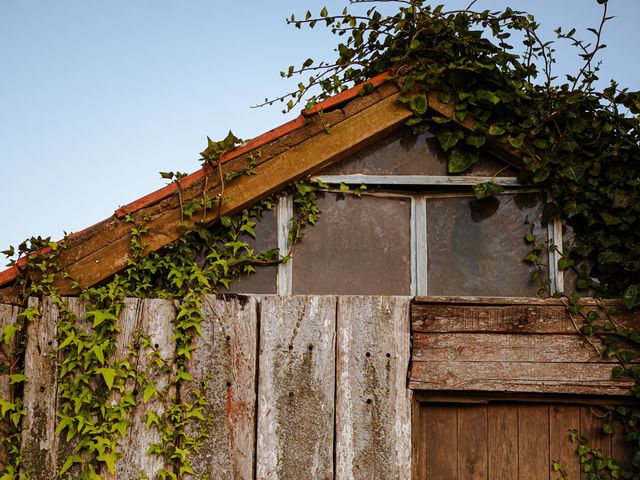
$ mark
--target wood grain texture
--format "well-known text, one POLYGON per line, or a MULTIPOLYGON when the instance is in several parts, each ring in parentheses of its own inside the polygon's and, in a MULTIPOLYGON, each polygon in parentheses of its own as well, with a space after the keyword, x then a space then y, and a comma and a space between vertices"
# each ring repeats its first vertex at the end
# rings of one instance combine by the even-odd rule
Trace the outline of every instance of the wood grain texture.
POLYGON ((303 479, 334 480, 333 448, 334 443, 335 345, 336 297, 293 296, 289 297, 265 297, 261 305, 257 443, 257 479, 303 479))
POLYGON ((409 297, 378 297, 342 296, 338 298, 336 378, 336 480, 377 478, 410 480, 411 476, 411 397, 406 388, 406 371, 409 359, 409 297))
MULTIPOLYGON (((74 450, 74 441, 66 442, 62 434, 56 436, 57 414, 61 402, 58 390, 56 366, 58 360, 56 332, 56 324, 59 318, 59 312, 55 302, 48 298, 41 299, 29 298, 28 307, 39 308, 40 316, 27 325, 27 344, 25 352, 25 375, 28 379, 24 387, 24 401, 25 417, 23 418, 22 449, 24 453, 24 468, 31 471, 31 479, 36 480, 51 478, 51 472, 61 467, 66 457, 74 450)), ((63 299, 68 309, 77 317, 82 326, 87 303, 76 298, 63 299)))
POLYGON ((31 476, 34 480, 47 479, 56 466, 55 437, 57 384, 56 371, 56 361, 57 343, 55 337, 55 323, 58 317, 58 313, 53 302, 45 298, 40 306, 37 299, 30 298, 28 307, 39 307, 42 315, 27 325, 27 344, 25 354, 25 374, 29 380, 24 386, 24 406, 26 414, 23 419, 22 448, 26 468, 31 470, 31 476))
MULTIPOLYGON (((16 373, 19 363, 14 356, 17 340, 17 336, 14 336, 12 340, 7 343, 0 340, 0 399, 10 402, 14 402, 13 389, 9 379, 9 375, 16 373)), ((5 327, 15 325, 18 316, 23 309, 17 306, 0 304, 0 337, 3 333, 5 327)), ((6 466, 9 459, 5 441, 0 441, 0 472, 6 466)), ((0 438, 5 438, 7 434, 10 424, 10 418, 4 419, 0 418, 0 438)))
POLYGON ((518 479, 518 413, 517 406, 513 405, 496 404, 488 406, 487 431, 488 467, 488 479, 518 479))
MULTIPOLYGON (((581 407, 576 405, 549 405, 549 445, 550 457, 552 461, 557 461, 568 474, 569 478, 577 480, 580 476, 580 465, 579 458, 577 454, 577 445, 572 442, 568 430, 580 428, 580 411, 581 407)), ((555 479, 559 475, 550 467, 550 478, 555 479)))
MULTIPOLYGON (((173 364, 175 345, 173 338, 176 309, 172 301, 159 299, 147 299, 142 301, 131 300, 126 303, 119 320, 122 334, 119 347, 129 344, 132 332, 134 341, 138 341, 138 331, 147 338, 151 346, 136 349, 133 361, 138 372, 144 373, 150 381, 154 382, 159 393, 167 390, 172 373, 164 372, 154 365, 151 355, 154 349, 170 368, 173 364)), ((153 479, 163 466, 162 458, 146 454, 151 444, 160 442, 160 436, 155 428, 146 428, 146 412, 155 412, 159 417, 164 411, 164 405, 159 397, 152 397, 147 403, 143 403, 143 390, 138 388, 137 397, 137 407, 130 416, 127 434, 120 447, 122 455, 116 464, 117 480, 137 480, 143 474, 153 479)), ((173 391, 168 391, 167 395, 173 395, 173 391)))
POLYGON ((434 334, 414 333, 413 342, 412 361, 419 361, 445 362, 451 361, 470 362, 476 361, 489 362, 560 363, 578 363, 582 362, 607 363, 617 364, 617 359, 611 359, 603 358, 582 336, 561 334, 555 335, 521 334, 475 333, 471 334, 449 333, 434 334))
POLYGON ((487 450, 489 441, 488 434, 488 427, 487 406, 482 405, 478 406, 459 406, 457 409, 457 432, 458 442, 457 469, 459 478, 467 480, 484 480, 488 478, 488 454, 487 450))
MULTIPOLYGON (((588 343, 578 330, 582 324, 580 318, 570 316, 565 305, 556 300, 518 299, 522 305, 502 298, 490 298, 486 299, 470 297, 465 300, 458 297, 436 297, 412 305, 412 362, 410 368, 410 388, 415 389, 527 393, 574 393, 594 395, 629 395, 630 381, 611 378, 611 370, 617 360, 602 357, 603 345, 596 340, 588 343)), ((625 326, 637 321, 637 314, 624 313, 615 316, 625 326)), ((600 308, 595 301, 584 301, 586 311, 600 308)), ((610 307, 614 307, 617 302, 611 302, 610 307)))
POLYGON ((187 369, 194 379, 181 390, 182 399, 191 402, 195 400, 194 390, 202 390, 205 383, 208 387, 203 392, 208 403, 204 408, 204 415, 207 421, 194 423, 191 427, 192 434, 204 428, 206 434, 200 451, 192 455, 192 463, 198 478, 206 476, 212 480, 243 480, 252 478, 254 469, 256 385, 258 322, 258 304, 255 298, 229 296, 225 297, 205 296, 202 303, 203 321, 201 325, 203 334, 195 339, 196 349, 193 353, 187 369))
POLYGON ((549 407, 545 405, 518 405, 518 448, 519 480, 549 480, 550 457, 549 450, 549 407))
POLYGON ((426 450, 426 476, 419 480, 464 480, 464 477, 459 477, 457 471, 458 434, 457 427, 457 409, 444 406, 430 405, 425 408, 426 450))
MULTIPOLYGON (((123 301, 118 320, 118 325, 119 331, 116 338, 115 345, 115 351, 112 358, 117 361, 128 359, 135 366, 138 361, 138 354, 137 350, 134 346, 139 342, 139 336, 140 332, 143 300, 134 298, 126 298, 123 301)), ((141 473, 133 468, 129 469, 128 465, 123 463, 121 458, 116 463, 116 473, 112 475, 105 466, 100 473, 102 477, 111 480, 115 480, 120 477, 124 479, 131 478, 136 478, 135 475, 141 473)), ((124 438, 118 438, 118 451, 123 452, 128 449, 135 448, 135 439, 129 434, 130 429, 124 438)), ((125 384, 125 391, 132 392, 137 388, 136 381, 132 378, 128 378, 125 384)), ((111 399, 114 403, 119 401, 122 395, 119 391, 113 390, 111 399)), ((133 412, 127 420, 131 422, 135 413, 133 412)))
POLYGON ((419 390, 444 390, 525 393, 549 393, 629 396, 630 381, 611 378, 611 364, 605 363, 539 363, 517 362, 412 362, 409 388, 419 390))
MULTIPOLYGON (((451 303, 413 303, 412 308, 412 331, 423 333, 457 332, 508 333, 563 334, 577 335, 576 327, 582 326, 581 317, 574 315, 575 326, 567 312, 566 307, 555 300, 551 301, 540 300, 541 304, 527 304, 533 299, 522 299, 522 304, 495 304, 490 297, 484 305, 458 303, 460 299, 456 299, 451 303)), ((629 327, 638 321, 637 313, 618 311, 615 315, 616 321, 629 327)), ((597 306, 587 306, 585 311, 598 310, 597 306)))

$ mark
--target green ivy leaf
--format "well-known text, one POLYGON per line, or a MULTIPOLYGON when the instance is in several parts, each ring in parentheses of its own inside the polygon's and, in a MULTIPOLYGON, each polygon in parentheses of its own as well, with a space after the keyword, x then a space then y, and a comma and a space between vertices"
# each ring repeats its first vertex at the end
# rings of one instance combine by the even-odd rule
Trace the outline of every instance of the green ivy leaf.
POLYGON ((117 455, 114 451, 109 453, 105 452, 97 456, 96 459, 103 462, 106 464, 109 471, 112 475, 115 473, 115 466, 117 459, 117 455))
POLYGON ((478 148, 482 147, 486 142, 486 137, 483 135, 467 135, 464 140, 465 144, 478 148))
POLYGON ((487 182, 474 185, 473 186, 474 193, 477 199, 481 200, 487 197, 500 194, 504 191, 504 187, 495 183, 491 182, 487 182))
POLYGON ((575 261, 574 260, 563 257, 558 260, 558 269, 561 271, 567 270, 569 268, 574 265, 575 261))
POLYGON ((517 149, 521 147, 523 143, 525 138, 525 133, 521 133, 516 136, 517 137, 508 136, 508 141, 513 148, 517 149))
POLYGON ((451 173, 461 173, 469 169, 477 160, 479 155, 476 151, 475 153, 469 152, 465 152, 459 149, 453 149, 450 153, 448 159, 448 171, 451 173))
POLYGON ((497 125, 493 125, 489 128, 488 133, 493 136, 497 136, 501 135, 505 133, 505 129, 502 127, 497 125))
POLYGON ((20 373, 16 374, 12 374, 8 376, 11 384, 21 383, 29 380, 28 379, 24 374, 18 374, 20 373))
POLYGON ((423 115, 427 112, 428 105, 426 96, 423 94, 419 94, 412 97, 409 105, 412 111, 419 115, 423 115))
POLYGON ((117 317, 108 311, 95 310, 87 312, 86 317, 93 317, 93 326, 94 328, 98 326, 107 320, 111 320, 117 323, 117 317))
POLYGON ((153 383, 149 383, 145 388, 143 394, 143 401, 146 405, 151 398, 151 397, 156 395, 157 393, 156 387, 153 383))
POLYGON ((487 101, 494 105, 495 105, 501 102, 501 99, 494 92, 486 90, 478 90, 476 93, 476 98, 487 101))
POLYGON ((464 138, 464 133, 458 130, 453 131, 445 129, 439 132, 436 136, 442 148, 446 152, 455 146, 458 142, 464 138))
POLYGON ((635 307, 640 304, 640 284, 633 284, 628 286, 624 292, 623 297, 623 301, 625 305, 629 310, 635 307))
POLYGON ((109 390, 111 390, 113 386, 116 374, 116 373, 115 369, 111 368, 100 368, 95 371, 100 374, 101 374, 109 390))
POLYGON ((604 251, 599 253, 598 258, 599 263, 604 264, 613 264, 622 262, 623 258, 620 253, 609 250, 604 251))

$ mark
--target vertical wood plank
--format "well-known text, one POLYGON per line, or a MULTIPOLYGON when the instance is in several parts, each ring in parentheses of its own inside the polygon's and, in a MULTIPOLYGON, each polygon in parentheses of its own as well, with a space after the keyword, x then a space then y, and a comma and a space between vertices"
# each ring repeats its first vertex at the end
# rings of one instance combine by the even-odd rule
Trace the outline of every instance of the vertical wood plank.
MULTIPOLYGON (((10 342, 5 343, 0 339, 0 399, 13 403, 13 389, 10 383, 9 375, 16 373, 14 354, 16 346, 16 335, 10 342)), ((4 332, 4 327, 16 324, 17 316, 23 310, 17 306, 0 304, 0 337, 4 332)), ((4 468, 9 460, 5 442, 0 440, 0 471, 4 468)), ((8 428, 11 422, 8 418, 4 420, 0 419, 0 438, 6 438, 8 428)))
POLYGON ((520 405, 518 408, 518 418, 519 480, 548 480, 550 460, 549 455, 549 407, 545 405, 520 405))
POLYGON ((378 297, 342 296, 338 298, 336 375, 337 379, 336 404, 336 480, 381 478, 390 479, 411 479, 411 398, 406 389, 406 375, 410 348, 409 325, 409 297, 378 297))
MULTIPOLYGON (((75 318, 79 329, 86 333, 90 333, 92 326, 90 321, 85 319, 88 301, 82 299, 69 297, 62 299, 66 307, 75 318)), ((73 454, 78 441, 76 438, 66 441, 66 432, 62 432, 54 437, 55 465, 57 469, 61 468, 67 458, 73 454)), ((56 413, 62 410, 62 398, 59 389, 59 381, 57 384, 55 401, 53 402, 56 413)), ((69 478, 79 475, 80 467, 76 465, 67 471, 69 478)), ((63 356, 58 352, 56 356, 58 364, 64 360, 63 356)), ((55 429, 59 425, 56 417, 56 422, 55 429)), ((58 318, 61 316, 58 310, 58 318)))
POLYGON ((194 391, 207 384, 205 397, 208 403, 204 409, 204 415, 209 421, 205 424, 199 423, 192 426, 192 434, 205 427, 206 437, 200 450, 192 455, 192 464, 198 478, 205 477, 214 480, 248 480, 253 477, 254 461, 256 385, 258 306, 255 298, 230 296, 225 299, 207 295, 203 300, 202 336, 197 337, 188 368, 194 380, 187 384, 180 394, 183 399, 192 403, 195 399, 194 391))
POLYGON ((488 421, 487 425, 488 441, 488 479, 514 479, 518 478, 518 407, 514 405, 493 404, 488 407, 488 421))
MULTIPOLYGON (((552 461, 556 459, 566 471, 570 479, 578 479, 580 476, 580 465, 579 458, 577 454, 577 445, 572 442, 568 431, 572 429, 578 430, 580 427, 580 407, 573 405, 551 405, 549 408, 549 432, 550 456, 552 461)), ((550 469, 550 478, 557 478, 558 474, 550 469)))
POLYGON ((425 410, 426 416, 426 436, 427 440, 426 463, 426 480, 465 480, 464 477, 458 477, 457 466, 458 440, 457 435, 457 409, 453 406, 446 406, 428 405, 425 410))
MULTIPOLYGON (((611 436, 603 434, 602 429, 603 419, 595 416, 591 406, 582 406, 580 409, 580 434, 588 438, 590 447, 600 449, 605 455, 610 456, 611 454, 611 436)), ((586 473, 581 471, 581 479, 586 479, 586 473)))
POLYGON ((624 426, 617 422, 614 427, 615 431, 611 439, 611 454, 613 458, 625 468, 628 469, 632 464, 632 458, 635 451, 634 442, 628 442, 624 441, 624 426))
MULTIPOLYGON (((113 358, 118 361, 128 359, 134 366, 137 362, 138 349, 133 346, 137 343, 141 325, 143 300, 135 298, 124 298, 118 320, 119 331, 116 338, 115 347, 113 358)), ((140 476, 140 472, 132 465, 131 467, 123 462, 123 456, 116 461, 116 473, 112 476, 106 467, 100 472, 103 478, 111 480, 116 480, 116 478, 129 479, 137 478, 136 475, 140 476)), ((129 424, 125 438, 118 438, 118 452, 125 452, 130 449, 137 448, 136 440, 131 434, 131 422, 136 410, 134 406, 128 420, 129 424)), ((135 379, 129 378, 125 383, 125 393, 132 393, 137 386, 135 379)), ((115 403, 119 401, 122 395, 120 392, 113 390, 111 400, 115 403)))
POLYGON ((27 342, 25 354, 25 374, 28 379, 24 387, 24 401, 25 415, 23 419, 22 442, 25 469, 31 472, 30 478, 34 480, 49 479, 56 467, 55 436, 57 384, 56 373, 56 362, 57 342, 55 336, 58 313, 54 303, 45 297, 40 305, 38 299, 29 298, 28 307, 40 308, 41 315, 29 323, 27 329, 27 342))
POLYGON ((302 479, 333 480, 335 364, 335 325, 336 297, 287 296, 283 297, 265 297, 262 303, 260 323, 260 341, 256 470, 258 479, 302 479))
POLYGON ((488 428, 487 405, 467 406, 459 405, 457 416, 458 442, 457 469, 459 477, 468 480, 483 480, 487 479, 487 458, 488 428))
MULTIPOLYGON (((151 444, 160 442, 160 436, 155 428, 147 428, 145 423, 147 412, 155 412, 159 416, 165 411, 161 398, 153 397, 146 403, 143 402, 143 391, 137 391, 137 407, 131 414, 129 427, 121 448, 122 456, 116 464, 117 480, 136 480, 140 478, 155 478, 157 473, 163 466, 162 459, 146 453, 151 444)), ((140 302, 133 300, 126 303, 120 314, 119 324, 123 325, 118 347, 121 348, 131 337, 136 338, 138 331, 147 336, 152 346, 168 365, 172 365, 175 348, 173 337, 176 310, 172 301, 160 299, 147 299, 140 302)), ((140 346, 137 358, 133 359, 139 372, 144 372, 155 385, 158 392, 164 391, 168 386, 171 374, 161 371, 153 364, 151 355, 153 348, 140 346)))
POLYGON ((419 402, 414 398, 412 404, 412 475, 412 479, 417 480, 424 480, 426 477, 426 451, 427 447, 426 430, 426 405, 419 402))

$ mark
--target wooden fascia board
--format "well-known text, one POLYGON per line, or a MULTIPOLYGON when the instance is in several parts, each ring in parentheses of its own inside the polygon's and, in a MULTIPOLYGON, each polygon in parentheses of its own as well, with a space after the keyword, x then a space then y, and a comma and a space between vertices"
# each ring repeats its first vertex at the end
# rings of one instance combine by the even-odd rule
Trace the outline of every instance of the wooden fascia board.
MULTIPOLYGON (((257 166, 255 175, 239 177, 225 186, 224 197, 228 199, 222 203, 220 212, 215 208, 209 210, 205 216, 199 215, 189 222, 191 227, 197 220, 209 224, 213 222, 221 215, 231 215, 277 191, 292 182, 305 177, 370 145, 398 128, 412 115, 411 111, 396 102, 398 94, 393 94, 331 126, 328 131, 322 131, 257 166)), ((86 288, 100 283, 127 266, 130 258, 130 231, 119 229, 112 241, 68 266, 67 271, 70 277, 78 281, 81 287, 86 288)), ((148 232, 143 236, 147 246, 145 253, 156 251, 176 240, 185 233, 185 228, 178 225, 181 220, 180 207, 158 211, 148 222, 148 232)), ((54 282, 63 295, 78 294, 77 289, 72 288, 72 281, 59 274, 54 282)), ((8 289, 0 290, 0 300, 15 297, 8 289)), ((215 199, 221 189, 217 186, 205 193, 215 199)))

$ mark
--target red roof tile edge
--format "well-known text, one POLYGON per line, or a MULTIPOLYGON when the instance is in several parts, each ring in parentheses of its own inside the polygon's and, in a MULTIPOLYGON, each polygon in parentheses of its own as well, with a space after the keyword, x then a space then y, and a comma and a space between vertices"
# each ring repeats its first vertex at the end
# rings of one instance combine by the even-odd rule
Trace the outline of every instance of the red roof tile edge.
POLYGON ((14 280, 18 277, 19 273, 18 269, 15 265, 5 270, 0 272, 0 286, 7 284, 14 280))
MULTIPOLYGON (((386 82, 394 72, 388 71, 380 74, 367 81, 350 88, 334 96, 317 103, 313 108, 303 110, 298 117, 246 142, 234 149, 222 155, 221 163, 225 163, 242 155, 276 140, 305 126, 308 118, 346 103, 360 95, 360 91, 364 85, 370 84, 376 87, 386 82)), ((177 186, 174 182, 166 186, 121 207, 114 212, 115 216, 120 219, 131 213, 159 202, 173 194, 177 191, 177 186)), ((19 268, 25 265, 27 261, 26 257, 22 257, 12 267, 0 272, 0 287, 4 286, 19 277, 19 268)), ((211 171, 211 167, 208 165, 182 178, 179 187, 184 188, 194 183, 211 171)), ((78 232, 71 234, 66 238, 72 238, 94 227, 89 227, 78 232)), ((49 252, 51 248, 47 247, 37 252, 43 255, 49 252)))

